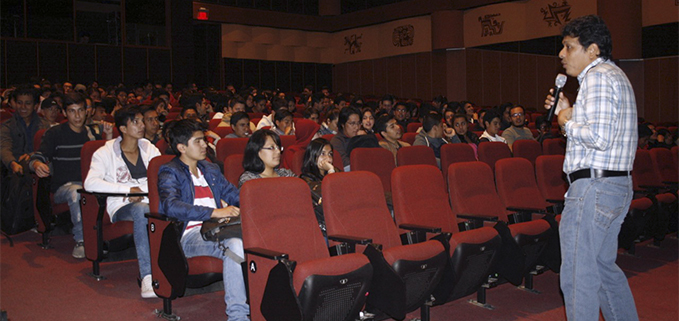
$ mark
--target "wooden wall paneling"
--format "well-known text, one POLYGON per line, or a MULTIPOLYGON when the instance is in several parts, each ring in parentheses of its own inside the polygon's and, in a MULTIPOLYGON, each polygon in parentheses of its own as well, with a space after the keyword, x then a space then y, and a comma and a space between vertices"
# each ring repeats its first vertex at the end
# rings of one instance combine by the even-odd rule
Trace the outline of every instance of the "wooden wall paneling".
MULTIPOLYGON (((467 95, 464 99, 472 101, 483 106, 486 106, 492 103, 486 101, 485 97, 483 95, 484 90, 483 67, 483 51, 481 50, 468 49, 466 56, 466 71, 467 95)), ((460 99, 448 97, 449 100, 460 100, 460 99)))
POLYGON ((242 59, 228 58, 224 58, 224 69, 225 84, 232 84, 236 90, 240 90, 240 88, 244 86, 243 77, 243 63, 242 59))
POLYGON ((633 87, 636 101, 637 105, 637 109, 638 117, 645 117, 644 98, 644 61, 638 60, 629 60, 625 61, 620 61, 616 62, 625 73, 630 81, 633 87))
POLYGON ((358 94, 363 96, 361 85, 360 70, 360 66, 359 62, 348 62, 347 65, 347 74, 348 88, 347 86, 349 92, 358 94))
POLYGON ((38 77, 37 42, 15 41, 8 40, 5 42, 7 47, 6 52, 7 79, 8 85, 21 84, 28 83, 31 77, 38 77))
POLYGON ((482 92, 484 103, 484 105, 500 105, 503 101, 502 92, 501 88, 502 84, 502 76, 503 78, 502 69, 501 52, 497 51, 482 51, 482 70, 481 68, 483 82, 482 86, 483 90, 482 92))
POLYGON ((293 90, 291 87, 291 70, 290 66, 291 66, 290 62, 278 61, 275 63, 276 81, 276 88, 277 88, 284 92, 292 92, 293 90))
POLYGON ((535 55, 520 55, 519 66, 520 85, 519 88, 519 101, 511 101, 514 103, 529 105, 535 98, 538 94, 537 89, 537 60, 535 55))
POLYGON ((168 82, 171 80, 171 61, 170 50, 164 49, 148 49, 149 60, 149 77, 151 81, 168 82))
POLYGON ((349 92, 348 88, 347 73, 347 63, 337 64, 333 66, 333 84, 334 86, 333 91, 339 93, 344 93, 349 92))
MULTIPOLYGON (((123 66, 124 78, 124 83, 128 86, 132 86, 138 83, 144 82, 147 78, 147 49, 143 48, 139 48, 125 47, 124 50, 123 66)), ((100 57, 101 59, 105 59, 105 57, 100 57)))
POLYGON ((441 95, 448 97, 447 90, 447 55, 445 50, 441 50, 431 52, 431 64, 430 68, 431 80, 431 95, 424 97, 419 97, 422 99, 427 100, 431 99, 436 96, 441 95))
POLYGON ((38 43, 38 58, 40 78, 44 78, 53 81, 60 79, 66 80, 67 79, 74 82, 83 82, 83 80, 75 78, 69 78, 67 65, 67 45, 64 43, 46 43, 38 43))
MULTIPOLYGON (((95 46, 97 59, 96 63, 97 69, 97 79, 100 84, 104 86, 109 85, 116 85, 122 81, 122 65, 121 48, 116 46, 100 45, 95 46)), ((132 84, 124 83, 128 86, 132 84)))
POLYGON ((401 98, 417 98, 418 84, 418 74, 421 72, 420 67, 417 63, 417 58, 416 54, 410 54, 401 56, 401 73, 402 89, 401 98))
POLYGON ((316 79, 316 64, 312 63, 303 63, 303 85, 301 86, 312 85, 314 88, 314 92, 320 92, 320 86, 317 84, 316 79))
POLYGON ((243 59, 243 78, 244 86, 254 86, 261 89, 260 83, 259 74, 259 60, 243 59))
POLYGON ((654 122, 660 120, 660 106, 659 104, 661 91, 660 90, 660 64, 658 59, 650 59, 645 61, 644 62, 644 72, 645 76, 644 81, 644 113, 647 120, 654 122))
POLYGON ((333 87, 332 70, 332 64, 316 64, 316 77, 319 87, 328 86, 332 92, 334 91, 333 87))
MULTIPOLYGON (((95 45, 87 44, 68 44, 68 79, 83 83, 89 83, 98 79, 96 74, 95 45)), ((111 83, 106 85, 112 85, 111 83)))
POLYGON ((417 75, 416 79, 417 85, 417 91, 413 98, 427 99, 434 96, 432 93, 432 80, 433 76, 432 65, 432 54, 433 53, 429 52, 422 53, 416 54, 417 64, 417 75))
POLYGON ((514 53, 502 52, 501 55, 501 73, 502 77, 501 84, 501 100, 506 101, 519 102, 519 89, 521 81, 519 74, 519 54, 514 53))
POLYGON ((679 57, 673 57, 662 58, 658 59, 659 70, 658 75, 658 85, 659 95, 658 103, 659 107, 658 109, 659 113, 657 121, 665 122, 672 121, 676 122, 679 118, 679 96, 678 92, 679 84, 677 77, 679 74, 679 57))
POLYGON ((535 97, 527 97, 528 99, 524 106, 527 108, 534 108, 541 111, 543 110, 544 102, 546 96, 549 91, 549 89, 554 87, 556 77, 560 71, 560 64, 558 58, 549 56, 537 56, 536 59, 537 84, 535 97))
POLYGON ((371 60, 361 61, 359 63, 360 70, 360 74, 361 92, 363 94, 375 94, 375 87, 374 70, 373 65, 376 59, 371 60))
POLYGON ((260 87, 262 90, 267 89, 276 89, 276 63, 273 61, 260 61, 260 87))
POLYGON ((402 97, 402 80, 401 57, 395 56, 397 57, 390 57, 386 58, 387 80, 387 93, 394 95, 398 97, 402 97))
POLYGON ((373 76, 374 82, 373 91, 371 94, 378 96, 384 95, 389 90, 387 85, 388 81, 387 68, 387 59, 385 58, 374 59, 373 66, 373 76))
POLYGON ((482 104, 480 100, 474 100, 467 91, 468 85, 467 81, 468 75, 467 60, 466 56, 469 54, 469 50, 454 50, 445 52, 445 62, 437 61, 435 66, 445 66, 445 70, 446 90, 440 93, 434 92, 435 96, 444 93, 449 101, 456 100, 469 100, 474 101, 478 104, 482 104))
POLYGON ((291 62, 291 85, 292 91, 298 92, 302 92, 303 88, 308 84, 304 82, 304 77, 303 73, 304 71, 303 64, 298 62, 291 62))

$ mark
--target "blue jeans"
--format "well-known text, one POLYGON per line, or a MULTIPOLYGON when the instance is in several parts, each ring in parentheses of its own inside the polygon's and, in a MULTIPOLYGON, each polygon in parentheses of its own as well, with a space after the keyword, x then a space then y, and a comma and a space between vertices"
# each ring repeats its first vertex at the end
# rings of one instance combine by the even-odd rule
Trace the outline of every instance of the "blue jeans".
POLYGON ((71 221, 73 225, 72 232, 74 236, 74 240, 77 242, 83 242, 83 230, 80 203, 80 194, 77 190, 82 188, 82 182, 68 182, 57 189, 53 196, 54 202, 58 204, 67 203, 70 211, 71 221))
POLYGON ((132 202, 118 209, 113 216, 112 221, 113 223, 121 221, 133 221, 133 236, 138 260, 140 276, 142 278, 151 274, 150 253, 150 248, 147 228, 148 220, 145 216, 145 214, 149 213, 149 204, 141 202, 132 202))
MULTIPOLYGON (((249 308, 247 302, 245 285, 241 265, 224 254, 217 242, 207 241, 203 240, 199 228, 194 228, 181 238, 181 243, 184 251, 187 258, 198 256, 210 256, 223 260, 223 279, 225 295, 226 311, 229 321, 235 321, 248 320, 249 308)), ((220 242, 233 253, 244 259, 243 241, 238 238, 230 238, 220 242)))
POLYGON ((615 262, 617 255, 617 237, 633 197, 631 176, 593 179, 580 179, 573 182, 567 193, 559 229, 562 260, 560 275, 560 282, 564 297, 566 312, 568 320, 599 320, 599 308, 607 321, 618 320, 638 320, 635 303, 625 275, 615 262))

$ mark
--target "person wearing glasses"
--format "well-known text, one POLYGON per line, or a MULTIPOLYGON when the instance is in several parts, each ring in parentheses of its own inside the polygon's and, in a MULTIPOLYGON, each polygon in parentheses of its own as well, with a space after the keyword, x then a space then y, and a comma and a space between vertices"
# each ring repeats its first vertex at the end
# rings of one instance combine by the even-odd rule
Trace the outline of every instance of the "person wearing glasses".
POLYGON ((504 137, 510 149, 512 149, 513 142, 517 140, 527 139, 531 140, 535 140, 530 129, 525 127, 525 111, 522 105, 517 105, 510 109, 511 124, 510 127, 504 130, 501 137, 504 137))
POLYGON ((244 172, 239 179, 239 188, 246 182, 253 179, 277 177, 297 177, 290 169, 280 168, 282 149, 279 135, 272 131, 267 129, 261 129, 254 132, 250 138, 245 148, 243 163, 244 172))
POLYGON ((346 107, 340 111, 338 121, 338 133, 332 138, 330 142, 336 152, 338 152, 342 157, 344 167, 344 171, 350 171, 350 154, 347 152, 350 139, 358 134, 361 125, 360 112, 356 107, 346 107))
POLYGON ((396 118, 398 125, 402 126, 404 133, 407 129, 408 124, 412 121, 410 117, 410 112, 408 107, 406 103, 402 102, 398 102, 395 106, 393 110, 393 113, 395 120, 396 118))

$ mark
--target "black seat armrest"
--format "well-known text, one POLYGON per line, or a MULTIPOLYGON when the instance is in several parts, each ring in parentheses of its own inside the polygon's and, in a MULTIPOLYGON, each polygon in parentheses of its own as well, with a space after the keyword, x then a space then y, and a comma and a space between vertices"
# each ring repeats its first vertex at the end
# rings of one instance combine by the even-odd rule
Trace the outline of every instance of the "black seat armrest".
POLYGON ((275 260, 279 261, 283 259, 288 259, 288 254, 272 250, 270 250, 262 248, 247 248, 243 250, 246 254, 250 254, 254 255, 273 260, 275 260))
POLYGON ((434 233, 438 234, 441 233, 441 228, 414 224, 401 224, 398 228, 409 230, 409 231, 400 235, 402 245, 414 244, 423 242, 427 240, 427 233, 434 233))
POLYGON ((169 216, 158 213, 148 213, 144 215, 146 218, 150 218, 158 220, 169 221, 178 221, 177 219, 169 216))
POLYGON ((534 213, 545 214, 547 213, 546 209, 535 208, 531 208, 511 207, 507 207, 506 209, 509 211, 513 212, 530 213, 534 213))
POLYGON ((428 233, 441 233, 441 228, 439 227, 435 227, 422 225, 414 224, 403 224, 399 225, 399 228, 414 231, 422 231, 428 233))
POLYGON ((566 201, 562 200, 548 199, 546 199, 547 202, 555 204, 562 204, 566 201))
POLYGON ((474 229, 479 228, 484 226, 486 222, 497 223, 499 219, 497 216, 490 217, 486 216, 482 216, 470 214, 458 214, 457 217, 463 219, 468 220, 463 222, 458 223, 458 229, 461 231, 465 231, 474 229))
POLYGON ((366 245, 372 243, 372 239, 368 238, 364 238, 351 236, 347 235, 329 235, 327 240, 330 240, 338 242, 349 243, 362 245, 366 245))

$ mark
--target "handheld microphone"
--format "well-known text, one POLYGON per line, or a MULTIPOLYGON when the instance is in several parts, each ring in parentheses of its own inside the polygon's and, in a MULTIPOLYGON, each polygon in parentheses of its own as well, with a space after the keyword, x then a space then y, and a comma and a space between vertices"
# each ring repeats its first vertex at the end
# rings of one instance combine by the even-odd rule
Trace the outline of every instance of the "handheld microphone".
POLYGON ((560 92, 565 85, 567 80, 567 76, 563 74, 558 74, 555 80, 555 84, 554 93, 555 100, 552 106, 549 110, 547 118, 548 121, 551 122, 555 113, 558 104, 560 92))

